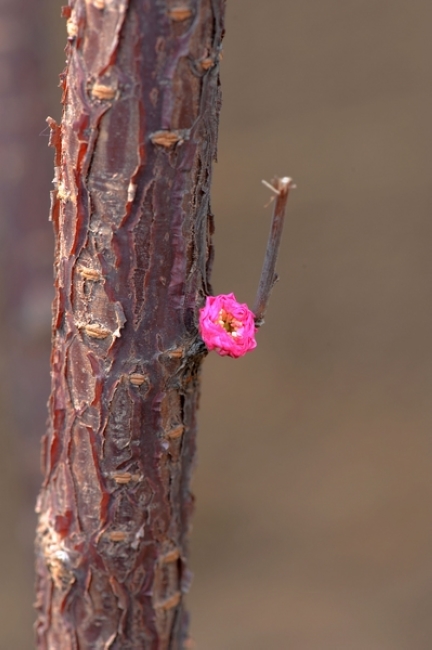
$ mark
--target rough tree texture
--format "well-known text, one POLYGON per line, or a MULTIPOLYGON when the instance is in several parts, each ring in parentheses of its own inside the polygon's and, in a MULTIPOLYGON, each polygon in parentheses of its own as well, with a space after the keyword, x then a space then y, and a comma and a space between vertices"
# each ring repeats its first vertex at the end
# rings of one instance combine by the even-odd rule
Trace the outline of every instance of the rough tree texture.
POLYGON ((188 591, 187 538, 193 504, 189 483, 194 461, 199 368, 204 352, 196 334, 197 311, 208 291, 212 223, 209 202, 211 166, 216 150, 219 99, 218 64, 223 27, 224 0, 191 0, 183 5, 157 0, 71 0, 65 14, 69 39, 67 68, 64 77, 64 112, 61 127, 51 121, 51 142, 56 149, 52 218, 56 237, 55 276, 56 296, 53 319, 52 384, 49 431, 44 442, 43 462, 45 479, 38 503, 37 564, 37 648, 55 650, 84 649, 179 649, 188 646, 183 594, 188 591))

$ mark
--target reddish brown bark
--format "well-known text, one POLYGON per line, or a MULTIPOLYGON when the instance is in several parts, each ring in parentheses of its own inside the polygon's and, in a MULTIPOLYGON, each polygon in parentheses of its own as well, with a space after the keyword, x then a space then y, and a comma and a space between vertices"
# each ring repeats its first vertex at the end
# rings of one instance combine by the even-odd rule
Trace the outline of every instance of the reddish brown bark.
POLYGON ((224 0, 193 0, 183 5, 155 0, 76 0, 65 10, 70 41, 64 85, 64 111, 61 127, 51 122, 57 185, 53 193, 52 214, 56 239, 50 427, 44 443, 43 460, 45 479, 38 503, 37 562, 37 642, 40 649, 60 650, 79 649, 174 649, 186 647, 187 619, 182 598, 191 581, 187 567, 187 538, 193 504, 189 483, 194 460, 199 370, 204 351, 196 330, 196 312, 208 290, 212 221, 209 198, 212 161, 215 157, 219 103, 218 60, 223 28, 224 0))

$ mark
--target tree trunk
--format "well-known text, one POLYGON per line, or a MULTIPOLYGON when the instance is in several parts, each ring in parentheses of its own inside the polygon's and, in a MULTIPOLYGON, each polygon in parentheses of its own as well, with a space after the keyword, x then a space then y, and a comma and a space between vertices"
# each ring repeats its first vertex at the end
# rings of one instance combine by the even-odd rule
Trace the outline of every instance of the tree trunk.
POLYGON ((191 580, 187 565, 187 542, 193 503, 189 482, 194 460, 200 364, 205 352, 197 333, 197 311, 209 289, 212 223, 209 200, 212 161, 215 157, 220 100, 218 66, 223 30, 224 0, 191 0, 183 5, 155 0, 76 0, 65 10, 69 40, 67 69, 63 78, 64 106, 62 125, 51 122, 51 142, 56 147, 55 189, 52 195, 52 217, 56 238, 50 426, 43 445, 44 484, 38 501, 39 523, 37 534, 37 641, 39 649, 161 650, 187 648, 187 618, 183 601, 191 580))

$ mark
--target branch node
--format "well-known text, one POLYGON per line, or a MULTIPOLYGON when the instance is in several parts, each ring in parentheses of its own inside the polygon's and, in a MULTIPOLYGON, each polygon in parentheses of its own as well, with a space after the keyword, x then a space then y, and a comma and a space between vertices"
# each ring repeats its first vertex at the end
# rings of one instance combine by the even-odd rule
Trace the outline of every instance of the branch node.
POLYGON ((128 535, 123 531, 118 530, 116 531, 112 531, 108 533, 107 532, 107 536, 110 540, 111 541, 116 543, 125 541, 127 539, 128 535))
POLYGON ((174 7, 168 11, 168 16, 172 21, 177 22, 182 22, 188 19, 192 16, 192 11, 190 7, 186 5, 174 7))
POLYGON ((98 339, 104 339, 113 334, 112 332, 99 323, 91 323, 89 324, 81 325, 81 329, 84 329, 88 336, 98 339))
POLYGON ((117 91, 117 87, 108 85, 96 82, 93 86, 91 90, 91 94, 93 98, 100 100, 110 100, 115 98, 117 91))
POLYGON ((178 131, 160 130, 151 134, 150 137, 151 142, 155 145, 159 145, 166 148, 170 148, 177 144, 181 144, 184 140, 181 134, 178 131))
POLYGON ((185 352, 184 348, 180 347, 177 348, 168 350, 166 353, 166 356, 171 359, 179 359, 183 357, 185 352))
POLYGON ((147 379, 146 375, 139 373, 133 373, 129 375, 129 380, 131 384, 138 387, 145 383, 147 379))
POLYGON ((215 65, 215 60, 211 57, 206 57, 200 61, 201 68, 205 71, 209 70, 211 68, 215 65))
POLYGON ((101 274, 98 270, 87 267, 78 267, 78 271, 86 280, 96 282, 101 280, 101 274))
POLYGON ((67 35, 69 39, 73 39, 78 35, 79 27, 78 29, 78 24, 76 23, 74 18, 69 18, 66 23, 66 27, 67 35))
POLYGON ((124 485, 129 483, 132 481, 136 482, 140 481, 140 477, 141 478, 139 474, 132 474, 129 472, 118 472, 114 474, 111 477, 116 483, 120 485, 124 485))

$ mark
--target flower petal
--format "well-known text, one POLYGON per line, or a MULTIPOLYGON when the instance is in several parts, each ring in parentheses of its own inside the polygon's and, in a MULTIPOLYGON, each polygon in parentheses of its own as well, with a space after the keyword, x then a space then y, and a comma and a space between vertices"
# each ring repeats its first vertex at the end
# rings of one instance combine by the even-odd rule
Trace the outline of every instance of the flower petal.
POLYGON ((222 356, 240 357, 256 347, 255 333, 256 331, 254 315, 246 304, 239 303, 236 299, 234 293, 207 297, 205 306, 199 311, 199 325, 201 337, 209 350, 215 350, 222 356), (221 312, 227 320, 221 324, 221 312))

